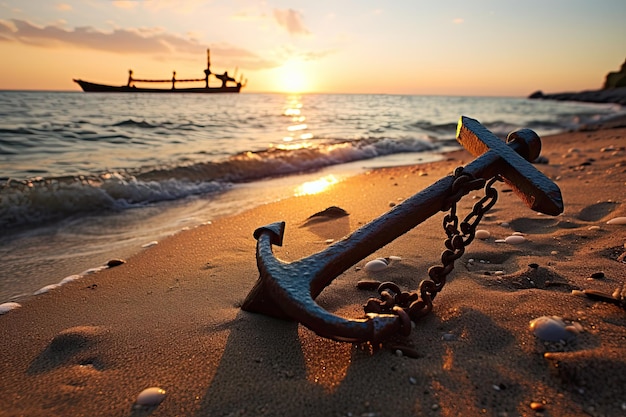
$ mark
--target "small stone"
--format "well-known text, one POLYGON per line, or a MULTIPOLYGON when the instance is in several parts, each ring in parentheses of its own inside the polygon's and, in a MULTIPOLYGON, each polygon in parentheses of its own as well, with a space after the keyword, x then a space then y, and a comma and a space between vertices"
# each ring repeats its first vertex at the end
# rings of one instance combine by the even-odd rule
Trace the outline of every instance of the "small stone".
POLYGON ((530 321, 530 328, 533 332, 535 336, 544 341, 556 342, 563 341, 567 342, 575 338, 577 334, 569 330, 566 324, 560 317, 552 316, 550 317, 546 316, 542 316, 530 321))
POLYGON ((523 236, 519 235, 511 235, 504 239, 505 241, 505 243, 515 245, 520 244, 526 241, 526 240, 523 236))
POLYGON ((125 263, 125 261, 121 259, 112 259, 108 261, 106 265, 110 268, 121 265, 125 263))
POLYGON ((375 290, 380 286, 381 282, 376 280, 360 280, 357 284, 357 288, 363 290, 375 290))
POLYGON ((440 407, 438 404, 434 404, 431 406, 431 410, 433 411, 437 411, 440 407))
POLYGON ((409 377, 409 381, 411 385, 417 385, 417 379, 414 377, 409 377))
POLYGON ((506 222, 501 222, 500 225, 501 227, 505 227, 505 228, 510 226, 510 223, 506 222))
POLYGON ((148 248, 154 246, 158 244, 158 241, 152 241, 142 245, 141 247, 144 248, 148 248))
POLYGON ((382 258, 378 258, 368 262, 365 264, 364 269, 369 272, 376 272, 381 271, 387 268, 389 263, 386 259, 382 258))
POLYGON ((607 221, 606 225, 607 224, 612 225, 626 225, 626 217, 617 217, 607 221))
POLYGON ((587 229, 591 231, 592 230, 594 231, 601 230, 600 226, 594 225, 596 226, 591 226, 587 229))
POLYGON ((457 339, 456 335, 449 333, 447 333, 443 335, 442 338, 443 341, 454 341, 457 339))
POLYGON ((490 236, 490 232, 486 230, 480 229, 475 232, 475 237, 478 239, 484 240, 489 238, 490 236))
POLYGON ((539 402, 531 402, 530 404, 530 408, 535 411, 543 411, 545 408, 544 404, 539 402))
POLYGON ((164 400, 166 395, 166 391, 158 387, 151 387, 143 390, 138 396, 135 403, 140 406, 152 407, 157 406, 164 400))

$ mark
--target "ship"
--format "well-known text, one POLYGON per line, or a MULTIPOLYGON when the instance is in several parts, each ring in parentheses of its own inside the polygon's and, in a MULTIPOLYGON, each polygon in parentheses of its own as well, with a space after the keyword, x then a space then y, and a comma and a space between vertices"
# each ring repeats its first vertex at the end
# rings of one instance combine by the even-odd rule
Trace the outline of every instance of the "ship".
POLYGON ((222 74, 213 73, 210 68, 210 50, 207 48, 207 67, 204 71, 204 78, 176 79, 176 71, 174 71, 171 79, 146 79, 134 78, 132 68, 129 72, 128 80, 126 85, 117 86, 95 83, 78 79, 72 79, 81 87, 84 92, 117 93, 200 93, 204 94, 209 93, 239 93, 247 82, 242 76, 237 80, 229 75, 227 71, 222 74), (170 88, 164 88, 138 87, 135 83, 171 83, 170 88), (204 82, 204 87, 192 87, 180 88, 177 83, 204 82), (211 75, 220 81, 221 85, 217 86, 209 86, 211 75))

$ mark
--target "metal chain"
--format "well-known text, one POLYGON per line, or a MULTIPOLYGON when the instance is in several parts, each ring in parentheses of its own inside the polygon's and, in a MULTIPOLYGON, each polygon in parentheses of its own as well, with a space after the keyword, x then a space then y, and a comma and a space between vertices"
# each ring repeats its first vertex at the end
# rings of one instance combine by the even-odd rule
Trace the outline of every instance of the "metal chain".
POLYGON ((466 248, 474 239, 477 226, 485 214, 497 202, 497 191, 492 185, 497 181, 502 181, 501 176, 495 176, 486 183, 484 179, 475 179, 460 167, 455 170, 455 180, 452 187, 451 194, 446 200, 442 211, 450 211, 443 218, 443 228, 447 236, 445 243, 446 250, 441 253, 441 265, 433 266, 428 270, 429 279, 422 280, 416 292, 401 291, 397 284, 390 282, 381 283, 377 290, 381 298, 370 298, 364 308, 366 313, 387 313, 399 315, 402 320, 402 334, 409 335, 411 328, 411 321, 416 322, 430 312, 433 306, 432 301, 445 285, 447 276, 454 268, 454 262, 464 254, 466 248), (463 196, 474 190, 484 187, 485 195, 473 207, 472 211, 468 214, 460 224, 456 212, 457 204, 463 196))

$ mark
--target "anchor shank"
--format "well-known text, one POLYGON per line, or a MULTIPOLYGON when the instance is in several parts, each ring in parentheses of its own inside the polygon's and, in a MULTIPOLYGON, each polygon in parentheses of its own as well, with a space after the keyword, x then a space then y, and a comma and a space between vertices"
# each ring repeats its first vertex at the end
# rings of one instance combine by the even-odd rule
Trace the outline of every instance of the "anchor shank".
MULTIPOLYGON (((309 274, 311 295, 314 298, 340 274, 359 261, 412 229, 445 208, 447 198, 451 195, 453 184, 455 180, 454 176, 450 175, 439 180, 430 186, 395 206, 388 212, 363 226, 351 234, 320 252, 296 262, 299 268, 315 268, 316 274, 309 274)), ((463 172, 477 178, 489 179, 501 172, 504 163, 496 152, 488 151, 463 168, 463 172)), ((513 151, 521 150, 522 145, 518 143, 509 143, 513 151)))

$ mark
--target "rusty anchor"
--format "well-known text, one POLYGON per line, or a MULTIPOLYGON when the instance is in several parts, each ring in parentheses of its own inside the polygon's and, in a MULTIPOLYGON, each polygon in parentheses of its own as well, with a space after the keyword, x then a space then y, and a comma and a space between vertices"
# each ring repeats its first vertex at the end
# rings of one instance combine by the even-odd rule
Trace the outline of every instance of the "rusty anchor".
MULTIPOLYGON (((406 315, 394 309, 394 313, 367 313, 363 319, 348 319, 332 314, 317 304, 315 299, 334 279, 351 266, 410 230, 438 212, 449 208, 448 199, 452 192, 455 179, 454 175, 449 175, 394 207, 390 211, 367 224, 320 252, 290 263, 285 262, 275 257, 272 245, 282 246, 285 222, 277 222, 259 228, 253 233, 257 243, 256 257, 260 276, 242 305, 243 310, 299 322, 323 337, 346 342, 371 342, 378 343, 397 333, 409 334, 411 327, 406 315)), ((533 130, 525 129, 512 132, 505 143, 474 119, 462 116, 457 126, 457 141, 477 158, 461 169, 476 179, 489 179, 500 175, 531 209, 550 215, 559 215, 563 210, 561 192, 557 185, 536 169, 529 161, 534 161, 540 154, 541 140, 533 130)))

